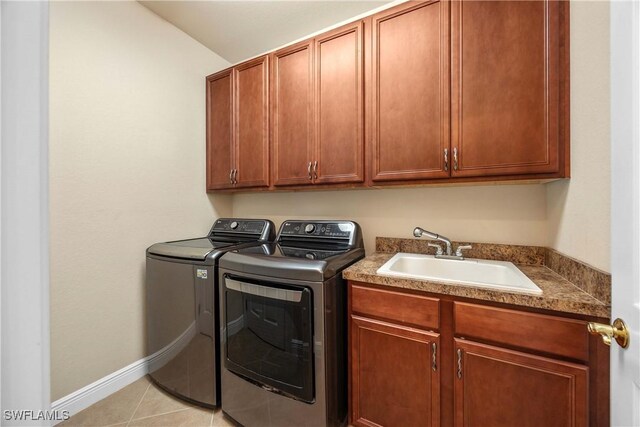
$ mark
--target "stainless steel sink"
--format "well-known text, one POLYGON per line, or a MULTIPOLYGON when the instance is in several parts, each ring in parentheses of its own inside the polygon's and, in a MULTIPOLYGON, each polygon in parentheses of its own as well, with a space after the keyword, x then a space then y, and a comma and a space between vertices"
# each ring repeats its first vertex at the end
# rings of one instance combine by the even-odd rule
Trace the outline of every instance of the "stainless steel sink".
POLYGON ((427 255, 404 253, 398 253, 377 270, 377 274, 388 276, 408 278, 420 280, 450 283, 452 284, 534 295, 542 295, 542 290, 537 286, 512 263, 508 262, 475 259, 453 260, 437 258, 431 255, 427 255))

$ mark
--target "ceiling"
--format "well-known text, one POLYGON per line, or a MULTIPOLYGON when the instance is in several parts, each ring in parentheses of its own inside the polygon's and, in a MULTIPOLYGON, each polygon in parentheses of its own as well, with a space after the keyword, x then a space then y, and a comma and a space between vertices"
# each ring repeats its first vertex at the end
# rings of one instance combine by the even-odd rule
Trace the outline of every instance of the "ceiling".
POLYGON ((386 4, 390 0, 358 1, 207 1, 140 1, 141 4, 183 31, 231 63, 235 63, 281 46, 290 42, 386 4))

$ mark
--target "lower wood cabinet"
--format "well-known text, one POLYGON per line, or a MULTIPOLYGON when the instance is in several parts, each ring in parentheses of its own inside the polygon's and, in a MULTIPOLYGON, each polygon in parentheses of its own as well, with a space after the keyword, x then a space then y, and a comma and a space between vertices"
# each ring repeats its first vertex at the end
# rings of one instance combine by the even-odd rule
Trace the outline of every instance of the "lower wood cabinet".
POLYGON ((588 381, 589 369, 585 366, 468 341, 455 339, 456 372, 454 380, 455 400, 455 426, 518 426, 522 427, 553 426, 588 426, 588 381))
POLYGON ((505 306, 497 307, 491 303, 475 302, 445 295, 430 295, 349 281, 350 422, 355 426, 573 426, 609 426, 609 350, 599 339, 588 335, 586 325, 589 320, 604 321, 609 320, 574 316, 561 316, 539 310, 505 306))
POLYGON ((438 364, 439 334, 356 316, 351 316, 352 387, 353 399, 353 424, 360 425, 439 426, 440 370, 438 364))

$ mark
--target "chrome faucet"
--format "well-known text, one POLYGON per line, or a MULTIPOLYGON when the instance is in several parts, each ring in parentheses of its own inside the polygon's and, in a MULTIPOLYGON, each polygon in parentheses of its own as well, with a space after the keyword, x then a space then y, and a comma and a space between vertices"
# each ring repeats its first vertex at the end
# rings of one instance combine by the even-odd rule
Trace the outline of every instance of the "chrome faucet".
MULTIPOLYGON (((413 232, 413 235, 418 238, 422 237, 424 235, 430 239, 440 241, 445 243, 446 247, 446 255, 451 257, 452 253, 452 244, 450 240, 446 237, 431 232, 423 229, 419 227, 416 227, 413 232)), ((429 244, 429 246, 435 247, 440 249, 440 255, 442 255, 442 249, 439 245, 429 244)))
POLYGON ((469 245, 462 245, 458 246, 454 255, 452 249, 452 244, 450 239, 444 236, 423 229, 417 226, 412 233, 417 238, 424 236, 432 240, 442 241, 446 246, 446 255, 440 245, 433 243, 428 243, 428 246, 436 248, 436 258, 441 258, 459 260, 464 260, 463 250, 470 249, 473 247, 469 245))

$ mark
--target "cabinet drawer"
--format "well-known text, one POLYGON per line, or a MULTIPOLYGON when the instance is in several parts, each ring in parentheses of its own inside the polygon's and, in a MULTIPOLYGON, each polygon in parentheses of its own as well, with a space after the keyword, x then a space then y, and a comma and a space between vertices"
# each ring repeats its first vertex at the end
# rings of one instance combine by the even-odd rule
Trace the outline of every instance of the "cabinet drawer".
POLYGON ((372 316, 419 327, 427 329, 439 329, 439 300, 434 298, 360 286, 351 283, 350 305, 353 313, 372 316))
POLYGON ((455 302, 454 307, 454 330, 457 337, 473 338, 556 355, 585 361, 589 358, 588 335, 586 323, 581 321, 557 317, 465 303, 455 302))

